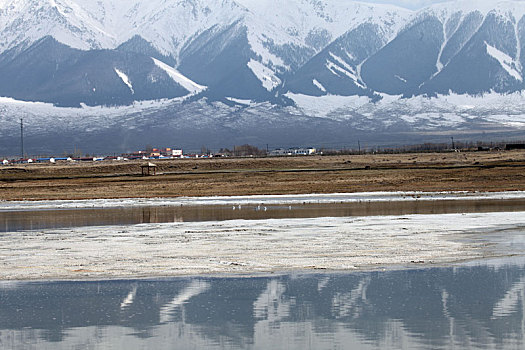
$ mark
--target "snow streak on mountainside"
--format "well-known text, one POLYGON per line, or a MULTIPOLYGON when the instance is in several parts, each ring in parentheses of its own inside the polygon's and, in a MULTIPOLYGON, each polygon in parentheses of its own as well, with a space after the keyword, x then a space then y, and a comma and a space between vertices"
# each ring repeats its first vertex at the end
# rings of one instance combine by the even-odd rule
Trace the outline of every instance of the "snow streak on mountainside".
POLYGON ((199 93, 207 88, 198 84, 192 81, 183 75, 175 69, 167 64, 157 59, 152 58, 155 64, 162 69, 176 82, 182 86, 192 94, 199 93))

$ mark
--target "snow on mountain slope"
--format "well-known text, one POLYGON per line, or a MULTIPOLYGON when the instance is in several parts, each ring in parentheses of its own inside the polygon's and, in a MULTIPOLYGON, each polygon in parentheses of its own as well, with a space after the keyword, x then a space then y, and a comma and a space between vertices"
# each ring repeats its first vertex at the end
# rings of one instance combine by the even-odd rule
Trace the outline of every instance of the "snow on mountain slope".
POLYGON ((492 92, 478 96, 461 95, 457 94, 441 95, 430 98, 419 96, 401 100, 399 96, 383 95, 381 101, 375 102, 368 97, 350 96, 338 96, 328 95, 319 97, 290 93, 286 95, 295 101, 298 109, 305 114, 319 116, 332 120, 347 123, 358 129, 367 129, 371 131, 377 131, 395 125, 404 125, 405 130, 420 131, 426 131, 473 126, 472 130, 483 127, 484 123, 524 130, 525 126, 525 93, 521 92, 505 95, 492 92))
POLYGON ((28 44, 48 35, 69 46, 80 49, 115 48, 135 35, 139 35, 149 41, 164 54, 176 56, 182 45, 190 38, 214 25, 225 25, 238 19, 246 11, 231 0, 216 1, 192 0, 169 2, 161 0, 5 0, 0 5, 0 52, 24 42, 28 44))
MULTIPOLYGON (((390 40, 411 16, 411 11, 392 6, 368 4, 351 1, 327 0, 322 1, 310 0, 236 0, 250 11, 245 22, 248 29, 248 39, 252 48, 259 58, 260 63, 276 73, 269 80, 278 81, 281 77, 280 73, 293 71, 306 62, 340 36, 364 23, 376 24, 381 30, 383 35, 390 40)), ((255 69, 254 73, 258 76, 263 84, 268 84, 268 73, 262 77, 258 73, 262 69, 255 69)))
MULTIPOLYGON (((381 25, 388 21, 395 22, 394 33, 403 25, 403 21, 409 18, 412 12, 395 6, 370 4, 353 1, 327 0, 322 1, 316 0, 237 0, 237 2, 245 6, 250 11, 251 15, 257 18, 264 18, 266 22, 270 22, 276 32, 265 36, 272 39, 277 44, 294 43, 292 44, 316 46, 311 36, 323 31, 329 36, 334 39, 365 22, 370 22, 381 25), (291 35, 293 42, 289 41, 291 35)), ((256 33, 258 23, 249 28, 256 33)), ((317 47, 318 51, 323 47, 317 47)))
MULTIPOLYGON (((405 96, 442 93, 449 90, 468 93, 521 91, 523 81, 523 58, 521 53, 525 34, 525 1, 462 0, 434 5, 419 11, 411 11, 393 6, 343 0, 91 0, 0 0, 0 55, 15 46, 20 53, 47 35, 70 47, 88 51, 110 51, 124 45, 118 57, 107 52, 99 52, 108 67, 119 67, 120 72, 129 72, 127 88, 131 85, 135 93, 126 102, 147 95, 147 83, 159 79, 157 69, 142 73, 140 80, 136 74, 137 68, 124 70, 112 61, 118 60, 133 63, 140 54, 147 60, 154 56, 154 64, 174 81, 193 94, 201 92, 207 87, 206 96, 218 100, 227 97, 247 100, 279 102, 278 98, 287 92, 310 95, 377 96, 382 93, 405 96), (460 79, 454 79, 469 66, 475 67, 460 79), (471 71, 480 71, 473 80, 471 71)), ((46 74, 55 89, 54 62, 48 62, 46 74)), ((82 63, 91 70, 90 84, 100 71, 89 65, 87 57, 82 63)), ((158 86, 155 96, 176 97, 179 93, 161 94, 167 84, 158 86)), ((16 52, 9 52, 8 57, 0 57, 0 64, 15 56, 16 52)), ((13 97, 30 100, 23 91, 13 97)), ((79 77, 85 76, 84 71, 76 65, 79 77)), ((41 86, 35 81, 35 87, 50 90, 49 86, 41 86)), ((53 95, 45 101, 55 102, 53 95)), ((119 80, 116 86, 123 89, 119 80)))
POLYGON ((4 116, 0 133, 0 155, 17 155, 19 151, 18 142, 19 118, 24 117, 26 149, 32 154, 60 154, 78 149, 91 153, 124 152, 140 149, 149 143, 164 146, 180 145, 185 148, 198 150, 203 144, 216 150, 226 145, 250 143, 257 145, 269 144, 275 147, 290 147, 304 144, 321 147, 348 145, 360 140, 369 139, 372 145, 380 143, 441 142, 449 140, 450 135, 476 140, 475 132, 485 140, 510 140, 515 132, 525 130, 525 97, 523 93, 504 95, 494 93, 478 97, 459 95, 439 96, 435 98, 415 97, 408 99, 400 99, 396 96, 384 96, 383 100, 375 103, 365 97, 349 96, 323 96, 319 98, 308 96, 293 96, 298 102, 299 107, 279 107, 266 102, 241 101, 235 105, 201 100, 183 102, 183 99, 137 102, 130 106, 110 107, 59 108, 50 104, 22 102, 0 98, 0 115, 4 116))
MULTIPOLYGON (((357 73, 355 69, 348 64, 344 59, 338 56, 331 52, 329 52, 331 59, 327 59, 326 63, 326 67, 334 74, 338 76, 341 73, 345 75, 352 80, 353 83, 362 88, 365 87, 359 82, 360 78, 357 73)), ((350 55, 346 55, 349 57, 350 59, 350 55)))
POLYGON ((434 5, 416 12, 390 6, 341 0, 0 0, 0 95, 26 101, 47 101, 43 104, 0 99, 0 114, 11 127, 0 130, 0 150, 10 150, 16 142, 16 118, 25 117, 28 135, 37 148, 53 143, 54 150, 74 149, 81 139, 102 149, 135 149, 142 140, 170 143, 175 139, 199 147, 212 140, 219 146, 235 143, 322 144, 328 140, 346 143, 357 132, 368 132, 371 138, 383 137, 405 141, 408 134, 434 132, 441 135, 460 130, 498 132, 525 130, 525 98, 524 93, 525 1, 458 1, 434 5))
POLYGON ((518 20, 525 15, 525 10, 522 0, 478 0, 474 1, 470 0, 450 0, 450 1, 432 5, 419 12, 424 13, 432 13, 437 14, 441 13, 444 18, 450 17, 451 14, 456 13, 468 13, 477 11, 485 16, 490 12, 495 12, 504 16, 512 16, 518 20))
MULTIPOLYGON (((521 50, 519 31, 520 20, 525 16, 525 4, 523 1, 509 0, 498 1, 490 0, 480 0, 476 1, 464 0, 457 0, 448 2, 436 4, 419 11, 408 25, 409 26, 416 22, 421 20, 426 17, 433 16, 439 19, 443 26, 443 40, 436 64, 437 71, 433 74, 437 76, 450 61, 451 57, 459 52, 480 29, 490 14, 496 17, 498 22, 503 23, 508 22, 509 28, 512 27, 514 32, 514 45, 506 51, 512 51, 512 56, 518 65, 520 60, 521 50)), ((501 46, 500 38, 496 38, 495 42, 488 43, 498 50, 506 50, 501 46)))
POLYGON ((152 58, 152 59, 157 66, 163 70, 176 82, 187 90, 192 94, 195 94, 201 92, 206 89, 206 87, 198 84, 189 79, 172 67, 159 60, 152 58))
POLYGON ((523 78, 520 71, 516 68, 520 66, 519 62, 516 62, 508 55, 485 42, 488 56, 489 55, 498 61, 502 68, 511 76, 515 79, 521 82, 523 78))
POLYGON ((263 87, 269 91, 271 91, 275 88, 281 84, 281 80, 276 76, 274 72, 265 66, 261 63, 252 59, 248 62, 248 66, 256 76, 262 83, 263 87))
POLYGON ((107 48, 115 45, 116 39, 106 32, 102 25, 94 18, 80 8, 75 2, 67 0, 6 0, 0 6, 0 52, 24 43, 26 47, 45 36, 52 36, 59 41, 72 47, 82 49, 107 48))
MULTIPOLYGON (((139 35, 150 42, 163 53, 177 58, 182 46, 190 39, 210 28, 216 26, 229 26, 243 16, 246 11, 231 0, 212 1, 200 0, 190 0, 174 2, 162 0, 145 1, 141 0, 131 0, 135 4, 123 17, 131 19, 133 35, 139 35)), ((111 0, 104 0, 110 4, 111 0)), ((87 3, 87 0, 80 0, 87 3)))
POLYGON ((116 68, 114 68, 114 69, 116 73, 123 82, 130 90, 133 95, 135 93, 132 85, 128 76, 124 73, 116 68))
POLYGON ((193 0, 178 1, 150 0, 3 0, 0 4, 0 53, 23 43, 27 47, 41 38, 48 35, 71 47, 84 50, 97 49, 112 49, 137 35, 148 41, 162 54, 172 57, 177 61, 181 49, 205 31, 215 27, 226 28, 239 21, 247 28, 248 42, 256 60, 263 66, 252 64, 254 74, 260 79, 262 85, 268 88, 268 81, 278 82, 284 73, 304 63, 340 35, 364 22, 380 23, 385 29, 385 35, 392 36, 409 16, 410 11, 393 7, 334 0, 315 1, 311 0, 268 0, 264 1, 244 0, 223 0, 219 1, 193 0), (265 71, 264 76, 259 73, 265 71))
POLYGON ((326 93, 327 91, 325 87, 318 81, 315 79, 313 79, 312 82, 314 86, 318 88, 318 89, 322 91, 320 92, 326 93))

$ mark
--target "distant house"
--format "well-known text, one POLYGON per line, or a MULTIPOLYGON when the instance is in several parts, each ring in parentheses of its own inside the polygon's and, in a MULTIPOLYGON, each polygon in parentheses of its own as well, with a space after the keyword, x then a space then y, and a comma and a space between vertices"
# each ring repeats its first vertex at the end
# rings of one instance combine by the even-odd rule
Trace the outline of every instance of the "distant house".
POLYGON ((171 156, 176 157, 182 157, 183 155, 183 150, 181 149, 175 149, 171 150, 171 156))
POLYGON ((311 155, 316 153, 316 149, 311 147, 307 148, 296 148, 292 149, 294 155, 311 155))

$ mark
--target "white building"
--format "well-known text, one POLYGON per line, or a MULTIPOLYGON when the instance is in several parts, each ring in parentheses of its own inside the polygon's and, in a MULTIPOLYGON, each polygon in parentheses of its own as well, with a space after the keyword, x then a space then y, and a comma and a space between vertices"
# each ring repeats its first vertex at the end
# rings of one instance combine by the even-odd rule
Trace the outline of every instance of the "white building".
POLYGON ((172 155, 174 157, 182 157, 183 155, 183 150, 181 149, 175 149, 171 150, 172 152, 171 156, 172 155))
POLYGON ((305 155, 312 155, 316 153, 318 151, 314 148, 310 147, 308 148, 293 148, 285 149, 281 148, 273 150, 270 154, 272 156, 284 156, 305 155))

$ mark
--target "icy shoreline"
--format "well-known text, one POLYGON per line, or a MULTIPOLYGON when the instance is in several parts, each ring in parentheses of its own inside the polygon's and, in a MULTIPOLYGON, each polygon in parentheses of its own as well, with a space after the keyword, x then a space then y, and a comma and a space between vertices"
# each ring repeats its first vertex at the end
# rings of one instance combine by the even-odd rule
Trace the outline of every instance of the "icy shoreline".
POLYGON ((108 208, 138 207, 175 206, 233 205, 269 205, 314 204, 318 203, 323 204, 368 202, 422 201, 465 200, 498 200, 525 199, 525 191, 511 191, 509 192, 374 192, 322 194, 288 195, 276 195, 197 197, 161 198, 135 198, 113 199, 73 200, 39 201, 0 201, 0 211, 11 211, 57 209, 108 208))
POLYGON ((296 219, 248 220, 87 227, 12 232, 0 235, 0 280, 87 279, 161 277, 191 275, 240 273, 244 274, 322 270, 346 271, 394 266, 428 266, 432 264, 443 264, 490 257, 523 254, 524 212, 502 212, 496 213, 411 215, 393 216, 296 219))

